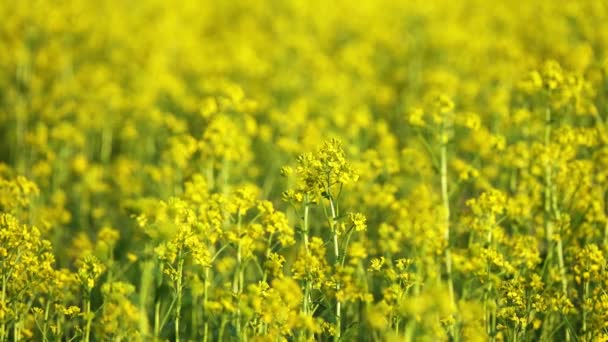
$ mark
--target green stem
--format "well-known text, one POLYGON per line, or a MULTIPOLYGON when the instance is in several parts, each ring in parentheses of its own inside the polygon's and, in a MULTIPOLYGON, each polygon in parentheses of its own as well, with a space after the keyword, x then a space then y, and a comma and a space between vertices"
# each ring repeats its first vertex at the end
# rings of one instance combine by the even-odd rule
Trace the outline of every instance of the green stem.
POLYGON ((240 211, 237 214, 237 236, 238 240, 237 249, 237 263, 236 267, 237 269, 233 281, 233 291, 237 297, 236 322, 236 328, 237 336, 241 339, 241 323, 240 300, 240 296, 242 291, 244 278, 243 271, 242 249, 241 240, 241 221, 242 219, 240 211))
POLYGON ((582 331, 583 336, 582 340, 588 340, 586 339, 587 331, 587 318, 588 314, 586 305, 586 301, 588 297, 589 291, 589 282, 585 280, 584 285, 582 305, 583 314, 582 331))
POLYGON ((308 253, 309 235, 309 208, 310 210, 309 203, 309 196, 310 195, 306 194, 304 200, 305 201, 304 205, 303 226, 303 236, 306 253, 308 253))
MULTIPOLYGON (((449 200, 448 177, 448 155, 449 131, 450 127, 448 121, 448 114, 445 113, 441 124, 440 145, 440 174, 441 196, 444 213, 444 238, 446 246, 445 249, 445 265, 447 280, 448 291, 450 300, 452 306, 456 308, 452 269, 452 264, 450 240, 450 228, 451 213, 449 200)), ((454 341, 458 341, 458 337, 455 332, 454 325, 451 325, 449 329, 450 334, 454 341)))
POLYGON ((19 328, 22 321, 19 318, 19 321, 14 324, 13 327, 13 341, 16 342, 21 340, 20 335, 20 330, 19 328))
POLYGON ((350 240, 351 237, 354 230, 354 228, 351 228, 348 232, 346 236, 346 240, 343 247, 342 257, 341 264, 343 266, 345 262, 347 254, 347 250, 350 240))
MULTIPOLYGON (((337 213, 332 196, 328 189, 327 191, 329 199, 331 212, 331 219, 330 223, 333 234, 334 252, 335 258, 335 262, 336 266, 340 266, 340 260, 339 243, 337 227, 335 225, 337 217, 337 213)), ((336 332, 334 336, 334 341, 339 341, 341 336, 341 322, 342 318, 341 313, 341 304, 340 300, 336 299, 336 332)), ((337 278, 336 283, 336 292, 340 291, 341 287, 340 281, 337 278)))
MULTIPOLYGON (((310 207, 309 200, 309 196, 307 193, 304 198, 303 228, 303 238, 305 250, 307 257, 309 254, 309 217, 310 207)), ((310 300, 311 282, 309 278, 310 277, 306 277, 305 284, 305 288, 303 302, 303 311, 307 316, 310 312, 310 300)))
MULTIPOLYGON (((544 212, 544 219, 545 237, 548 249, 553 245, 552 239, 553 231, 553 224, 550 219, 551 207, 551 202, 552 172, 551 165, 548 160, 545 166, 544 212)), ((551 111, 548 107, 546 111, 545 124, 545 132, 544 137, 545 153, 547 153, 550 145, 551 135, 551 111)))
MULTIPOLYGON (((553 191, 553 166, 550 159, 548 155, 545 167, 545 180, 544 203, 544 222, 547 247, 550 254, 555 247, 558 259, 558 267, 560 274, 560 278, 563 294, 567 297, 567 282, 565 270, 563 247, 561 232, 559 238, 555 243, 553 240, 553 223, 552 212, 559 221, 561 214, 556 205, 556 196, 553 191)), ((552 128, 552 113, 550 108, 547 108, 545 114, 545 127, 544 138, 545 154, 550 152, 552 128)), ((566 328, 566 341, 571 341, 570 331, 566 328)))
POLYGON ((50 300, 47 300, 45 307, 44 319, 42 332, 44 341, 48 341, 47 333, 48 329, 48 321, 50 309, 50 300))
MULTIPOLYGON (((2 289, 1 300, 1 304, 6 307, 6 290, 7 278, 6 274, 2 274, 2 289)), ((6 327, 6 321, 2 319, 2 323, 0 327, 0 341, 5 341, 7 340, 6 327)))
MULTIPOLYGON (((139 307, 142 312, 147 312, 147 308, 149 303, 149 299, 153 298, 154 276, 153 271, 154 273, 155 264, 152 262, 144 262, 141 266, 142 272, 141 270, 140 286, 139 307)), ((140 315, 139 322, 139 330, 142 336, 150 336, 150 330, 149 323, 147 315, 140 315)))
MULTIPOLYGON (((450 210, 448 186, 448 173, 447 166, 448 162, 447 151, 447 141, 441 141, 440 160, 440 171, 441 195, 444 211, 444 238, 446 243, 445 258, 445 264, 448 281, 448 289, 451 303, 455 302, 454 294, 454 290, 452 276, 452 266, 450 246, 450 210)), ((442 135, 447 135, 447 128, 444 122, 442 130, 442 135)))
POLYGON ((178 342, 180 341, 180 318, 181 314, 182 294, 182 289, 183 273, 184 257, 181 250, 178 261, 177 279, 176 288, 176 297, 175 320, 175 341, 178 342))
POLYGON ((207 310, 208 295, 209 287, 209 267, 206 267, 205 270, 204 288, 203 301, 204 324, 203 333, 203 342, 207 342, 208 338, 209 326, 209 318, 207 310))
POLYGON ((91 324, 92 323, 91 310, 90 291, 87 291, 87 293, 85 299, 85 313, 86 321, 85 332, 85 336, 84 340, 85 342, 89 342, 90 340, 91 324))
POLYGON ((226 323, 225 315, 222 315, 222 317, 219 331, 218 335, 218 341, 224 341, 223 337, 226 323))
POLYGON ((158 299, 155 304, 155 309, 154 328, 154 340, 157 341, 160 337, 160 308, 161 304, 160 299, 158 299))

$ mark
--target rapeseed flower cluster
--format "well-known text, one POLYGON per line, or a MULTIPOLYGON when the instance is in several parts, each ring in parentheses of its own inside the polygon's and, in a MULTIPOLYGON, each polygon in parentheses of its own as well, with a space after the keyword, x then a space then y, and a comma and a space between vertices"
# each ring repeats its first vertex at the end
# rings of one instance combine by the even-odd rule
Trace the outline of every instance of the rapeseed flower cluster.
POLYGON ((360 2, 307 0, 237 2, 74 0, 66 3, 41 0, 0 2, 0 228, 0 341, 489 341, 608 341, 608 216, 608 6, 601 1, 552 2, 548 1, 366 1, 360 2))

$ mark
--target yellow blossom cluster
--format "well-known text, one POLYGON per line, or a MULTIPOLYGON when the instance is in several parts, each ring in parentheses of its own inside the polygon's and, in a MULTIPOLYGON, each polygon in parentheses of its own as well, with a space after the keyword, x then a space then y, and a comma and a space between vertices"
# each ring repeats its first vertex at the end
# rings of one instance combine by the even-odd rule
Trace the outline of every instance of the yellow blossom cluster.
POLYGON ((608 71, 608 5, 603 1, 364 0, 204 1, 33 0, 0 2, 0 334, 1 341, 608 341, 608 71))

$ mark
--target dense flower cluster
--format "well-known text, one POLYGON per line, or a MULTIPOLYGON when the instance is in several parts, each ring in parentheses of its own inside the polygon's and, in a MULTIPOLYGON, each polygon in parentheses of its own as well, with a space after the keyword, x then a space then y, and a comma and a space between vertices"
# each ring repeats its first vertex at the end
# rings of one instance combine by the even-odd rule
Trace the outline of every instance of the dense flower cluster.
POLYGON ((0 341, 328 341, 608 341, 608 93, 608 6, 602 1, 360 1, 194 1, 41 0, 35 1, 0 1, 0 315, 0 341))

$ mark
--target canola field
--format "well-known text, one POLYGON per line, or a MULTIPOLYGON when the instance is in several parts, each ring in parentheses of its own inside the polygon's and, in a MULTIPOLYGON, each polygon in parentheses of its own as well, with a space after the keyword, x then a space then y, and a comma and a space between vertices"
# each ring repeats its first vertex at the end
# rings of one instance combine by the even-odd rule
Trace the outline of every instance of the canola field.
POLYGON ((0 341, 608 341, 608 2, 602 1, 369 0, 361 2, 308 0, 220 1, 0 0, 0 341))

